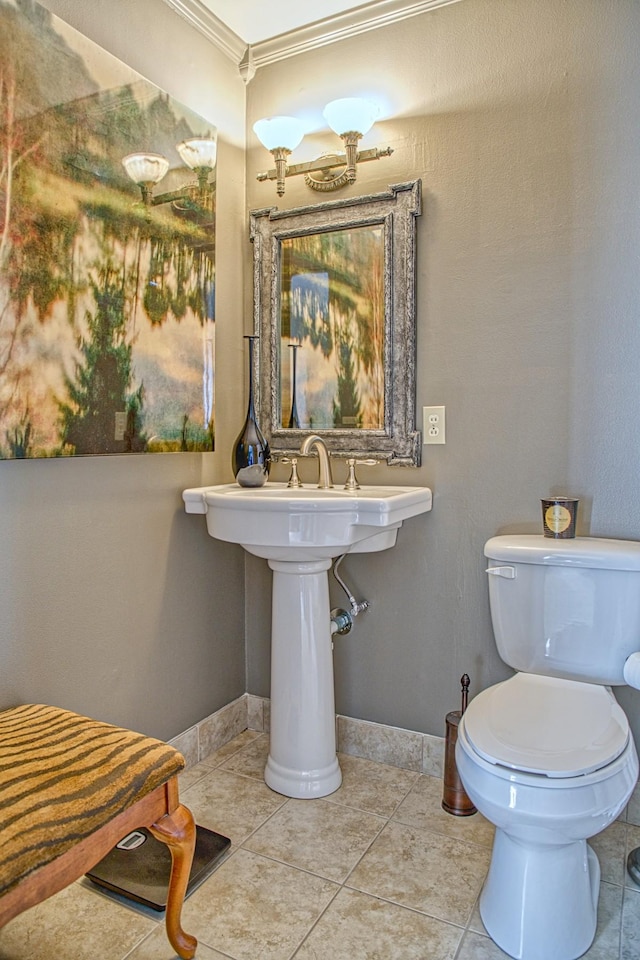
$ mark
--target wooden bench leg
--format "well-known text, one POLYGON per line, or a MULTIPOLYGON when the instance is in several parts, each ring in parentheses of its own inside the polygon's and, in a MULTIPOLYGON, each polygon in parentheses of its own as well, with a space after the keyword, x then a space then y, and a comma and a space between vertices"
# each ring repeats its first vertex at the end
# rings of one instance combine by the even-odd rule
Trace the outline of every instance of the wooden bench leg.
POLYGON ((192 814, 186 807, 180 804, 174 810, 150 826, 149 830, 156 839, 165 843, 170 849, 172 860, 172 866, 168 891, 166 911, 166 932, 171 945, 182 960, 191 960, 195 955, 197 944, 196 938, 184 932, 181 925, 181 913, 190 873, 196 841, 196 828, 192 814))

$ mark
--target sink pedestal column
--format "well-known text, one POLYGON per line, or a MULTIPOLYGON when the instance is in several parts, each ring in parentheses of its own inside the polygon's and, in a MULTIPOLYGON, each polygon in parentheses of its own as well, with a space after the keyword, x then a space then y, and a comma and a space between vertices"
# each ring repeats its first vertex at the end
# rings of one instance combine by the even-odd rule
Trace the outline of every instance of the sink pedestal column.
POLYGON ((339 788, 342 778, 336 755, 334 684, 328 577, 331 560, 297 562, 268 560, 273 573, 273 600, 271 654, 271 719, 270 752, 265 771, 265 782, 278 793, 295 798, 325 797, 339 788))

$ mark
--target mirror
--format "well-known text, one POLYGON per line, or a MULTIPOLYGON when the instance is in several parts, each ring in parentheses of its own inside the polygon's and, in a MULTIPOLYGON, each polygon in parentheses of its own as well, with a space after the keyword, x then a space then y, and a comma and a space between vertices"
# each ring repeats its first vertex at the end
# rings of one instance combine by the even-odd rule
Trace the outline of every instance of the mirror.
POLYGON ((375 457, 391 464, 420 465, 421 438, 415 427, 415 272, 416 220, 421 211, 421 180, 391 186, 385 192, 282 211, 272 207, 250 213, 250 234, 254 247, 254 333, 259 337, 254 374, 258 421, 275 455, 296 455, 303 437, 312 432, 324 437, 333 455, 375 457))

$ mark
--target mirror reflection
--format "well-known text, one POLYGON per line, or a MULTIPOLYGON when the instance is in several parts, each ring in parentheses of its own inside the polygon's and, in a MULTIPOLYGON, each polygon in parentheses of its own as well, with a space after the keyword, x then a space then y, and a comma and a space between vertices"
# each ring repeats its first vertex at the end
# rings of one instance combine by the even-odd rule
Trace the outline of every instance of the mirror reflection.
POLYGON ((384 425, 384 378, 383 363, 384 341, 384 239, 382 226, 378 224, 282 239, 280 255, 281 308, 280 313, 281 427, 313 430, 337 428, 364 429, 382 429, 384 425))

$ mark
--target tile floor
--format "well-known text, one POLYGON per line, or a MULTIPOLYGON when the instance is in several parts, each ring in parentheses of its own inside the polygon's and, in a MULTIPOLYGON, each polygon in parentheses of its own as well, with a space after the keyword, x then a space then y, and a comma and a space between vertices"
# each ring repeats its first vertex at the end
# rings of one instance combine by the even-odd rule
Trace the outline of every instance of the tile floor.
MULTIPOLYGON (((478 815, 463 820, 446 815, 440 807, 442 783, 439 779, 346 755, 340 756, 345 782, 330 798, 308 801, 289 800, 269 790, 261 779, 268 747, 267 735, 246 731, 183 776, 182 796, 200 824, 232 838, 231 854, 185 903, 184 928, 199 938, 198 960, 497 960, 506 956, 487 938, 477 908, 477 898, 489 862, 492 827, 478 815)), ((0 934, 0 960, 170 960, 174 955, 165 938, 161 915, 112 900, 84 879, 12 921, 0 934)), ((603 875, 597 938, 585 957, 589 960, 638 960, 640 956, 640 890, 625 873, 626 850, 640 845, 640 828, 620 819, 593 841, 601 862, 603 875)))

